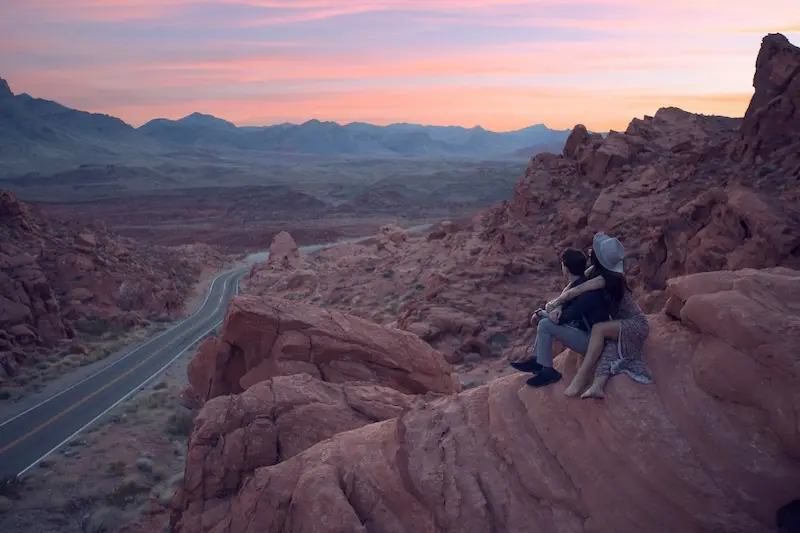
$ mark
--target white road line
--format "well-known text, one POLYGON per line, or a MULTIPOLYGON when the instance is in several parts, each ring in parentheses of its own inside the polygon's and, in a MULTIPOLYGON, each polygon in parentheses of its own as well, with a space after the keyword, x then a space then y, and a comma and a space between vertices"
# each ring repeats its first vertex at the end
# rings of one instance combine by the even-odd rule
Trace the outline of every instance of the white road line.
POLYGON ((202 305, 191 315, 171 328, 159 334, 118 359, 93 373, 67 388, 66 388, 31 407, 5 420, 0 423, 0 428, 32 411, 44 405, 113 367, 151 344, 163 336, 173 331, 195 317, 203 310, 209 299, 213 291, 214 286, 218 280, 237 271, 230 271, 219 275, 213 279, 202 305))
POLYGON ((220 325, 223 321, 219 321, 199 336, 192 341, 182 350, 148 378, 132 389, 125 395, 90 421, 61 442, 18 473, 16 477, 20 477, 48 456, 57 450, 99 419, 134 394, 160 374, 175 361, 180 357, 192 346, 220 325))

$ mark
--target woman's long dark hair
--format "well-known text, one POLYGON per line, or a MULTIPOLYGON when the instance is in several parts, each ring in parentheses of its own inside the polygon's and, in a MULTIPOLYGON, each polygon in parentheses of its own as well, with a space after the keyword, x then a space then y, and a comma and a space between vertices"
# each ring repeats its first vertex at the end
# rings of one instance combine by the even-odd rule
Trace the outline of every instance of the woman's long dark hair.
POLYGON ((614 318, 619 310, 621 302, 626 292, 630 290, 625 279, 624 275, 611 271, 602 266, 593 251, 590 254, 590 260, 593 267, 593 277, 602 276, 605 281, 605 287, 604 291, 609 303, 610 313, 614 318))

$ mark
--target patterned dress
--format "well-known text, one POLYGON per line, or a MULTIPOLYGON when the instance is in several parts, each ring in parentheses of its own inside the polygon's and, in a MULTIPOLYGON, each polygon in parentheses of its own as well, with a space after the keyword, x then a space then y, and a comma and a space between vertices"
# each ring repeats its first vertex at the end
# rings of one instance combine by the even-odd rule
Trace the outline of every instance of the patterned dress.
POLYGON ((596 368, 596 376, 612 376, 623 373, 640 383, 652 384, 652 378, 643 357, 644 344, 649 332, 649 325, 646 317, 630 291, 626 291, 615 319, 620 321, 620 332, 618 341, 607 341, 596 368))

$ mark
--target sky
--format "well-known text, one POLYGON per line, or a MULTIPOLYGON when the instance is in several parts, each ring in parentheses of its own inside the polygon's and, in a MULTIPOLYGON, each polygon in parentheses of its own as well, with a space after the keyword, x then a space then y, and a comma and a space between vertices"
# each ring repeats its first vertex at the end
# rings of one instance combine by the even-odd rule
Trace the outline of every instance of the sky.
POLYGON ((563 130, 581 122, 594 131, 623 130, 632 118, 654 114, 659 107, 676 106, 698 113, 743 116, 752 92, 752 80, 758 48, 765 33, 780 32, 800 46, 800 0, 329 0, 0 0, 0 77, 7 79, 13 91, 53 100, 78 109, 111 114, 137 126, 157 117, 175 119, 197 112, 215 115, 240 125, 264 125, 313 119, 381 124, 400 122, 465 126, 507 131, 539 123, 563 130))

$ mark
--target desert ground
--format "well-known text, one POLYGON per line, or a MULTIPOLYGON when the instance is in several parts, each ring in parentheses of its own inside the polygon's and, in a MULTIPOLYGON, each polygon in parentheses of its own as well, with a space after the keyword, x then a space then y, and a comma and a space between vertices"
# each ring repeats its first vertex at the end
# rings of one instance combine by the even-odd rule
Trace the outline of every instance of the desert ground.
POLYGON ((509 198, 516 178, 524 170, 525 162, 494 162, 386 159, 357 161, 328 158, 276 160, 260 165, 231 167, 211 166, 175 167, 174 163, 160 167, 88 167, 61 174, 33 179, 23 178, 7 181, 21 199, 38 203, 51 216, 87 221, 101 220, 119 234, 169 246, 201 242, 234 252, 265 250, 275 232, 289 230, 301 245, 331 242, 340 238, 374 234, 382 224, 393 221, 409 226, 460 216, 509 198))

